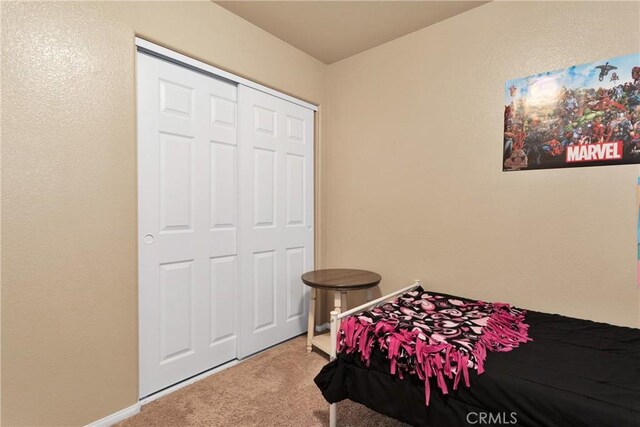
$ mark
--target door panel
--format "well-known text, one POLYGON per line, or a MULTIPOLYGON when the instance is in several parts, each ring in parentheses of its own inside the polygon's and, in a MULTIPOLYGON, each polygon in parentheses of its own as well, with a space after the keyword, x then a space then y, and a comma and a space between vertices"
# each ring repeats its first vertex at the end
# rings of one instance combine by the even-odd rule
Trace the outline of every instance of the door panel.
POLYGON ((304 288, 299 285, 300 278, 306 270, 305 247, 299 247, 295 248, 290 248, 286 249, 286 273, 287 295, 287 307, 286 320, 288 321, 296 317, 305 316, 305 311, 304 288))
POLYGON ((256 90, 239 85, 240 171, 241 180, 239 222, 241 230, 240 251, 243 262, 240 272, 242 300, 238 348, 238 357, 244 357, 305 332, 307 327, 308 291, 299 278, 302 273, 313 268, 313 111, 256 90))
POLYGON ((159 136, 160 164, 160 232, 193 231, 193 201, 192 196, 193 174, 193 163, 194 137, 176 135, 160 132, 159 136))
POLYGON ((238 274, 237 233, 237 86, 138 52, 138 115, 139 257, 140 363, 140 397, 146 396, 236 357, 237 295, 238 274))
POLYGON ((275 251, 268 251, 253 254, 253 294, 255 295, 254 310, 254 323, 253 332, 272 327, 277 326, 275 317, 276 307, 276 287, 275 268, 276 266, 275 251))
POLYGON ((253 152, 254 156, 254 169, 253 173, 254 189, 253 205, 254 215, 254 227, 273 227, 275 224, 275 188, 276 156, 275 151, 261 148, 255 148, 253 152))
POLYGON ((235 304, 230 304, 230 301, 236 301, 237 265, 237 257, 234 255, 230 256, 216 257, 210 259, 210 296, 211 300, 210 333, 211 331, 210 341, 211 345, 215 345, 221 341, 235 338, 236 332, 236 321, 235 304), (233 283, 233 287, 228 285, 233 283))
POLYGON ((179 262, 160 264, 160 282, 161 308, 160 324, 161 338, 160 344, 161 352, 161 365, 186 354, 193 354, 192 337, 193 329, 192 325, 193 307, 192 301, 193 289, 193 260, 179 262))
POLYGON ((287 154, 286 159, 287 172, 286 181, 286 211, 287 213, 286 226, 300 226, 304 225, 305 195, 305 157, 295 154, 287 154))
POLYGON ((235 229, 236 225, 236 184, 235 180, 236 156, 236 146, 217 142, 211 142, 210 152, 211 156, 210 162, 211 166, 211 178, 210 187, 211 191, 210 200, 210 215, 211 213, 210 225, 211 229, 235 229))

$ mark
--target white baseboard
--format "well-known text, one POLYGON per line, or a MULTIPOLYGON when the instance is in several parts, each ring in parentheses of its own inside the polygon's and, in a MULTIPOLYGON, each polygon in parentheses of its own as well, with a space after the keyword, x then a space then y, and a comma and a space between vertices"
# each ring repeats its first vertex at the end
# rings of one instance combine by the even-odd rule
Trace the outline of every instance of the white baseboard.
POLYGON ((326 331, 330 329, 330 324, 328 321, 327 323, 320 325, 316 325, 315 330, 315 332, 319 332, 318 333, 326 331))
MULTIPOLYGON (((235 359, 174 385, 149 396, 142 398, 135 404, 87 425, 86 427, 109 427, 125 419, 138 414, 143 406, 153 401, 176 391, 177 390, 192 384, 205 378, 250 359, 268 349, 264 349, 242 360, 235 359)), ((321 331, 330 328, 328 323, 318 327, 321 331)), ((283 343, 278 343, 278 345, 283 343)))
POLYGON ((217 367, 209 370, 191 378, 154 394, 141 399, 135 404, 129 407, 107 416, 101 419, 86 425, 85 427, 109 427, 134 415, 140 413, 141 407, 153 401, 169 394, 179 389, 187 386, 230 367, 237 365, 241 361, 233 360, 217 367))
POLYGON ((97 421, 90 423, 85 427, 109 427, 115 424, 139 413, 141 405, 138 401, 137 403, 129 407, 107 416, 97 421))

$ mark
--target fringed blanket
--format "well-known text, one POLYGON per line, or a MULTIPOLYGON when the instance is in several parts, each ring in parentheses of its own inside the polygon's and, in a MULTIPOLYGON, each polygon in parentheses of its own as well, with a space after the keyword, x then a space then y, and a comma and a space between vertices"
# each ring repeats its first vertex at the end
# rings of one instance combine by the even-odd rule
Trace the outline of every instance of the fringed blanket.
POLYGON ((425 384, 426 406, 430 398, 430 378, 434 378, 443 395, 448 393, 447 381, 456 390, 461 378, 469 388, 469 369, 475 369, 478 374, 482 374, 487 351, 507 352, 530 340, 528 336, 528 325, 524 323, 525 312, 502 303, 466 302, 419 289, 401 295, 394 301, 350 317, 344 320, 338 335, 337 351, 346 353, 359 352, 361 358, 368 366, 372 348, 377 346, 390 361, 390 372, 402 378, 404 374, 417 375, 425 384))

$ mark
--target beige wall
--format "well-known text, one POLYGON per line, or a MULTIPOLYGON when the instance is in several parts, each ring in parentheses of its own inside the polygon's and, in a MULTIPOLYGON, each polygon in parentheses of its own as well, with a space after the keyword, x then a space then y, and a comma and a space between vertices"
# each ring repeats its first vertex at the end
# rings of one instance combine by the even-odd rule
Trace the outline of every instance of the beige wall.
POLYGON ((322 104, 325 91, 325 65, 212 3, 159 2, 153 3, 10 3, 2 1, 2 267, 2 425, 83 425, 136 403, 138 395, 137 322, 136 167, 134 60, 134 33, 220 67, 310 101, 322 104))
POLYGON ((636 220, 635 183, 640 169, 636 166, 605 167, 501 173, 504 82, 511 78, 640 51, 640 2, 498 3, 494 2, 329 66, 325 144, 327 162, 324 169, 327 213, 327 265, 367 267, 383 274, 383 292, 407 285, 415 278, 422 278, 430 289, 489 300, 505 300, 528 308, 639 327, 639 294, 636 282, 636 220))
POLYGON ((635 286, 635 166, 512 173, 501 173, 502 84, 509 78, 639 50, 638 4, 490 4, 328 67, 211 3, 2 3, 2 420, 4 425, 80 425, 97 419, 137 402, 137 319, 134 34, 322 106, 322 153, 316 158, 322 169, 318 222, 320 265, 359 266, 379 271, 385 278, 382 291, 390 291, 420 276, 433 289, 483 298, 505 300, 531 308, 638 326, 638 292, 635 286), (602 28, 624 28, 585 36, 585 27, 602 28))

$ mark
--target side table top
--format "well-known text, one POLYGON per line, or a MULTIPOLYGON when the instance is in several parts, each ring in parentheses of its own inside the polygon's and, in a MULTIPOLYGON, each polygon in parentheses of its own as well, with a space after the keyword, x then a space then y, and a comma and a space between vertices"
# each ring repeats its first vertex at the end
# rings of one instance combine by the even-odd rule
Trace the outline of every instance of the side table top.
POLYGON ((377 273, 365 270, 353 269, 324 269, 307 272, 303 274, 301 278, 306 285, 316 288, 332 290, 353 290, 370 288, 376 286, 381 280, 381 276, 377 273))

